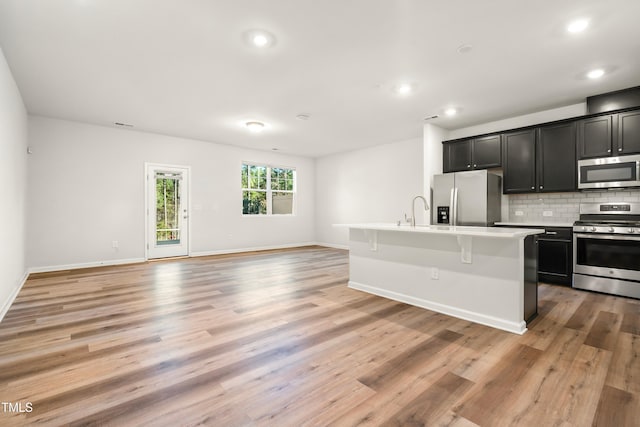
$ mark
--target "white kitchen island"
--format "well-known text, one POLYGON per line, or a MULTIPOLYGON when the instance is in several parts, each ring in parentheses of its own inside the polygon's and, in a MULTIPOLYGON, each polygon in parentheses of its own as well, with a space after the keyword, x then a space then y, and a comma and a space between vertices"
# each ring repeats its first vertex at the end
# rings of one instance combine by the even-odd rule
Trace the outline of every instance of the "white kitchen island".
POLYGON ((415 226, 388 224, 339 224, 349 228, 350 274, 349 287, 449 315, 519 334, 526 332, 526 322, 537 315, 537 261, 536 234, 541 234, 545 230, 456 226, 415 226))

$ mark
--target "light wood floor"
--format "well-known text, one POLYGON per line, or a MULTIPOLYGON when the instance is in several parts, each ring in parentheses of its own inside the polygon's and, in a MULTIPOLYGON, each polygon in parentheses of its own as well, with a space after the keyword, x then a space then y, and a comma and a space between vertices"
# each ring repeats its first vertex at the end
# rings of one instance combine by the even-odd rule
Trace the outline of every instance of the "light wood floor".
POLYGON ((640 301, 545 285, 540 285, 540 314, 523 337, 348 289, 348 252, 314 247, 293 250, 163 261, 132 265, 32 275, 0 325, 0 401, 33 405, 30 413, 0 412, 0 425, 150 425, 154 426, 203 425, 229 426, 246 425, 291 426, 309 425, 548 426, 640 426, 640 301))

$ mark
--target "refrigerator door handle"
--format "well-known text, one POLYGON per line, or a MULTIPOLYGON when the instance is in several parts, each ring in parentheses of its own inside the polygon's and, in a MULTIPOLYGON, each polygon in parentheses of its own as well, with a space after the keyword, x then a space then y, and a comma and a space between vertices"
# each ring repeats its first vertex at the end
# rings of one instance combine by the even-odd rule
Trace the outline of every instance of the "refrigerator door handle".
POLYGON ((457 226, 458 218, 458 189, 459 188, 455 187, 452 191, 453 202, 452 205, 452 224, 450 225, 457 226))
POLYGON ((449 206, 450 208, 448 225, 453 225, 454 223, 454 197, 455 187, 450 189, 450 199, 449 206))

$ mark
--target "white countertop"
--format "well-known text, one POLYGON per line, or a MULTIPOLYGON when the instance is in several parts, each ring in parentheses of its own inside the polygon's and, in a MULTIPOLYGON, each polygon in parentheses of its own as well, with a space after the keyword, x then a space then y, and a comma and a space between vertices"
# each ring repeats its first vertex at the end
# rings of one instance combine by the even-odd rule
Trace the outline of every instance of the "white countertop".
POLYGON ((502 225, 524 227, 524 228, 529 227, 572 227, 574 222, 539 222, 496 222, 495 225, 502 225))
POLYGON ((516 228, 483 227, 469 226, 424 225, 417 225, 413 227, 404 224, 400 225, 387 223, 366 223, 362 224, 335 224, 335 226, 357 229, 385 231, 392 231, 413 233, 436 234, 441 234, 459 236, 469 236, 499 238, 522 238, 529 235, 542 234, 545 230, 538 229, 516 228))

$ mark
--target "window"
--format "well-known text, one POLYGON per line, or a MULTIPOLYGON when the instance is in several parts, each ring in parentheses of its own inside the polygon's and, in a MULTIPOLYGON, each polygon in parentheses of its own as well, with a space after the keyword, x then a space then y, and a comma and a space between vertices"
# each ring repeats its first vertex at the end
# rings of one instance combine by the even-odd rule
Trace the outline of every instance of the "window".
POLYGON ((241 170, 242 196, 242 213, 245 215, 290 215, 294 213, 295 179, 295 169, 289 168, 267 166, 244 163, 241 170))

